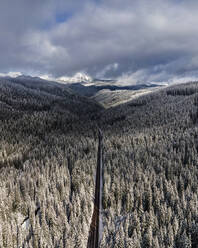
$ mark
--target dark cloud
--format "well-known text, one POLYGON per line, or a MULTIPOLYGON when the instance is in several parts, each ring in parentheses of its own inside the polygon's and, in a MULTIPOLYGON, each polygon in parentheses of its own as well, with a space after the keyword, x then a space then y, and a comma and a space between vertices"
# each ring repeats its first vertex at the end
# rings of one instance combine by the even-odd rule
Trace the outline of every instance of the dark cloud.
POLYGON ((43 74, 48 74, 54 77, 59 77, 73 74, 79 71, 86 72, 94 77, 117 78, 121 81, 135 82, 150 81, 168 81, 172 78, 193 77, 198 76, 198 48, 197 43, 198 33, 197 18, 198 2, 192 0, 186 1, 138 0, 103 0, 67 1, 39 0, 31 1, 23 0, 15 1, 7 0, 0 3, 0 64, 1 72, 20 71, 24 73, 43 74))

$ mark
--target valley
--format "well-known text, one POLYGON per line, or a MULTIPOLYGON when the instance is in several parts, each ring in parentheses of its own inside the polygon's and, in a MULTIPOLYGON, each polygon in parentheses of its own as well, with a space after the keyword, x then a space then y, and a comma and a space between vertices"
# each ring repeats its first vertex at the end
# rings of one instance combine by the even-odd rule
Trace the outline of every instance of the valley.
MULTIPOLYGON (((0 247, 83 247, 87 247, 90 228, 94 211, 94 198, 95 194, 98 146, 98 126, 101 130, 103 137, 103 175, 101 216, 102 220, 102 236, 99 247, 152 247, 160 248, 171 247, 196 247, 198 238, 197 191, 198 183, 198 151, 197 140, 198 134, 197 121, 198 83, 194 82, 157 89, 145 94, 113 107, 107 104, 108 108, 95 101, 92 95, 88 97, 76 92, 66 85, 34 78, 0 78, 0 85, 0 189, 0 247), (29 215, 29 225, 20 225, 29 215)), ((98 92, 110 89, 103 89, 98 92)))
POLYGON ((100 104, 105 108, 108 108, 116 106, 127 102, 140 96, 153 92, 153 91, 161 89, 165 85, 149 84, 127 85, 121 85, 116 82, 117 81, 110 80, 102 81, 104 80, 100 80, 96 79, 98 80, 93 80, 93 82, 86 82, 70 83, 66 84, 72 91, 79 95, 88 97, 89 98, 94 100, 100 104))

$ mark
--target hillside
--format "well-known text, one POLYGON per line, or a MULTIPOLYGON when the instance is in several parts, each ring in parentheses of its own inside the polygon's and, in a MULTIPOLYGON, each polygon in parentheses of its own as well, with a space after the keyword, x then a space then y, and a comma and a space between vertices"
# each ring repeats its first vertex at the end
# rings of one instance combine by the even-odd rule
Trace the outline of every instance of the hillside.
POLYGON ((38 79, 17 78, 17 79, 4 78, 0 80, 0 127, 1 131, 0 144, 0 247, 83 247, 87 247, 87 242, 93 209, 97 152, 97 128, 100 127, 103 133, 104 158, 103 181, 103 202, 102 206, 103 234, 100 247, 126 247, 157 248, 174 247, 178 248, 189 247, 197 248, 198 240, 198 200, 197 196, 198 180, 198 130, 197 126, 198 118, 198 83, 191 83, 165 88, 137 98, 118 106, 106 109, 89 98, 77 95, 65 85, 52 82, 45 82, 38 79), (28 222, 23 222, 28 216, 28 222))
POLYGON ((182 85, 174 86, 140 98, 114 108, 104 111, 100 119, 100 124, 105 131, 106 143, 105 141, 103 206, 104 210, 103 219, 104 227, 103 238, 101 247, 189 247, 197 247, 198 241, 198 227, 197 208, 198 200, 197 196, 198 156, 197 133, 198 135, 197 121, 198 83, 189 83, 182 85))
POLYGON ((97 112, 97 110, 102 109, 102 107, 94 101, 79 95, 75 94, 70 88, 63 84, 58 83, 44 80, 27 76, 21 76, 16 78, 0 78, 1 101, 7 104, 15 109, 17 108, 20 110, 35 111, 33 110, 40 111, 50 110, 52 111, 57 109, 59 112, 60 110, 67 111, 73 115, 82 115, 82 116, 97 112))
MULTIPOLYGON (((92 210, 92 200, 91 189, 95 187, 93 177, 95 166, 96 147, 94 137, 95 126, 90 122, 102 108, 96 103, 86 98, 75 95, 65 86, 60 86, 53 83, 39 82, 26 80, 22 79, 0 79, 0 99, 1 103, 0 114, 0 127, 1 131, 0 142, 0 185, 1 189, 0 200, 0 247, 13 247, 24 246, 37 247, 47 245, 51 247, 59 247, 60 241, 66 247, 76 243, 78 233, 86 239, 89 230, 85 226, 89 224, 89 214, 92 210), (26 216, 30 216, 30 224, 26 227, 22 225, 26 216), (40 210, 37 216, 33 214, 39 206, 40 210), (79 218, 82 218, 83 226, 79 224, 79 218), (62 239, 64 233, 70 237, 62 239), (85 210, 80 211, 81 207, 85 210)), ((78 236, 79 242, 85 244, 78 236)))
POLYGON ((140 84, 134 85, 128 86, 130 85, 117 85, 117 83, 113 81, 104 81, 94 80, 88 84, 86 83, 81 82, 69 84, 69 82, 67 85, 72 91, 79 95, 88 97, 92 99, 100 104, 104 107, 107 108, 122 104, 128 102, 133 99, 138 97, 152 92, 155 90, 159 90, 163 85, 151 84, 140 84))

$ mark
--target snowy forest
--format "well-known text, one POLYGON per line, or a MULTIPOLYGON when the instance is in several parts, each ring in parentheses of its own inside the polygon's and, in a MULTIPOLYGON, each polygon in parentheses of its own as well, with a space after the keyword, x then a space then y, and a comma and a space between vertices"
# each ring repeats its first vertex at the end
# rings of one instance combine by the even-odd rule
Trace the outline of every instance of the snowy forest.
POLYGON ((95 180, 97 156, 97 130, 99 126, 103 133, 103 175, 102 214, 103 230, 100 248, 121 248, 198 248, 198 90, 198 83, 194 82, 167 87, 118 106, 106 109, 94 101, 75 93, 65 85, 37 79, 21 79, 1 78, 0 84, 0 247, 24 247, 45 248, 49 247, 72 248, 86 248, 89 230, 94 204, 95 180))

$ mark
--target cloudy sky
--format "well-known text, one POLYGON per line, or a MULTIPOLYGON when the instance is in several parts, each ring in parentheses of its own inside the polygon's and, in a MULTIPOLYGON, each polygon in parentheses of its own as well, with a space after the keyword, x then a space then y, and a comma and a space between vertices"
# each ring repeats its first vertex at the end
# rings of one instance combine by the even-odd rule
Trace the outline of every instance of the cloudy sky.
POLYGON ((192 0, 16 0, 0 1, 0 73, 19 72, 32 75, 47 75, 54 78, 71 76, 78 72, 83 72, 93 77, 117 79, 124 82, 136 83, 149 82, 164 82, 178 80, 190 80, 198 77, 198 0, 192 0))

